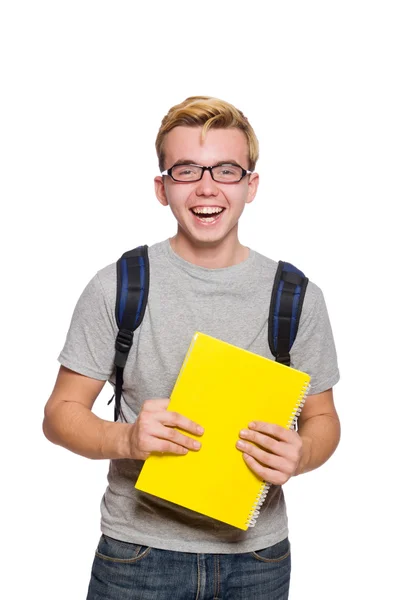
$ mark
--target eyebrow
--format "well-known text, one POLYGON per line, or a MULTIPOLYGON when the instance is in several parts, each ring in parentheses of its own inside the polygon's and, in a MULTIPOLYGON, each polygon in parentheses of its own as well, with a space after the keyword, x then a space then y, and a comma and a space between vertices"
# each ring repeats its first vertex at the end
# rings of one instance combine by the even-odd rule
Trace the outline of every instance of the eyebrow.
MULTIPOLYGON (((233 159, 226 159, 219 161, 212 165, 210 166, 230 165, 241 166, 238 162, 233 159)), ((181 158, 183 159, 178 159, 174 164, 173 166, 180 165, 195 165, 199 164, 197 163, 192 159, 189 159, 181 158)))

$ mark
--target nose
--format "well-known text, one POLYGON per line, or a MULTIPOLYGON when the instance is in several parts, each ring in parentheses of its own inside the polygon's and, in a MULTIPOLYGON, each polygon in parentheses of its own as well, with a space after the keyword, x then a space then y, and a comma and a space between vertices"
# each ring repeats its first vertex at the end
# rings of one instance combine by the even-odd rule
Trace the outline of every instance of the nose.
POLYGON ((200 195, 207 196, 217 196, 219 191, 215 181, 212 179, 211 174, 208 170, 205 170, 201 179, 197 184, 196 190, 196 194, 200 196, 200 195))

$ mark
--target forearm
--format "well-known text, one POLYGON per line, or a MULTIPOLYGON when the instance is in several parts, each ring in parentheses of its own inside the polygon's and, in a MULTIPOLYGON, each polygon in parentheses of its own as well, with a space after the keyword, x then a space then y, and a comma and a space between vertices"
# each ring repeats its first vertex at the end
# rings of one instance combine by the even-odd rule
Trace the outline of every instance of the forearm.
POLYGON ((334 452, 338 445, 340 438, 340 425, 339 420, 336 416, 324 414, 314 416, 308 419, 299 426, 299 434, 303 442, 302 457, 295 475, 298 475, 316 469, 327 461, 334 452))
POLYGON ((46 437, 55 444, 62 446, 75 453, 93 459, 110 459, 133 458, 130 454, 130 438, 133 424, 117 423, 104 420, 98 417, 87 408, 76 402, 69 401, 60 403, 46 415, 43 424, 43 431, 46 437))

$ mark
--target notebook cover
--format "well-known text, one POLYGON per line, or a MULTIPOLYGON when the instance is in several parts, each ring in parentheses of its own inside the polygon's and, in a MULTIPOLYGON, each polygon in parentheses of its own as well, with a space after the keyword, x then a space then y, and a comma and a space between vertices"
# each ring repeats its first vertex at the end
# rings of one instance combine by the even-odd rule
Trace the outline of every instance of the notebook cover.
POLYGON ((259 420, 278 424, 289 429, 300 411, 309 387, 310 375, 196 331, 192 340, 170 398, 168 410, 176 411, 204 426, 205 432, 199 439, 203 445, 199 451, 189 451, 187 455, 158 454, 154 453, 146 460, 136 483, 136 488, 244 530, 256 523, 258 505, 263 501, 269 487, 247 467, 240 451, 235 447, 241 428, 247 428, 249 421, 259 420))

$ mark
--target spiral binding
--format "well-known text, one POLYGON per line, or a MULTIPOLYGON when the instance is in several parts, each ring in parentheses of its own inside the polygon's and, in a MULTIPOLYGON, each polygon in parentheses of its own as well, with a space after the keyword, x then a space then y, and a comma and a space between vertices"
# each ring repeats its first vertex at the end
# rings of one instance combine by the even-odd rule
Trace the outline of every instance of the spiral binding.
POLYGON ((310 388, 310 382, 305 382, 300 395, 289 419, 287 426, 290 429, 294 429, 302 410, 310 388))
MULTIPOLYGON (((254 527, 259 516, 261 506, 264 504, 271 485, 270 483, 263 482, 256 498, 253 506, 249 513, 248 518, 246 523, 247 527, 254 527)), ((293 410, 290 418, 287 424, 287 428, 294 429, 302 410, 310 388, 310 382, 305 382, 301 393, 293 410)))

